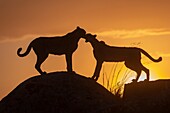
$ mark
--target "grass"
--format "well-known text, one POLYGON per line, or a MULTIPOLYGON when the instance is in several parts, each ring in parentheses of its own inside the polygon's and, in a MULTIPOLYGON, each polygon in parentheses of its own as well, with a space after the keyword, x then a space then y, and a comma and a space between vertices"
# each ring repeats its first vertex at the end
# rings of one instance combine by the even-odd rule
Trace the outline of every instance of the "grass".
POLYGON ((123 92, 125 83, 126 83, 130 76, 131 70, 130 70, 126 68, 125 67, 123 64, 119 63, 114 63, 112 66, 110 71, 108 75, 108 73, 106 73, 105 69, 105 65, 103 66, 102 81, 103 86, 115 95, 121 97, 123 96, 123 92))

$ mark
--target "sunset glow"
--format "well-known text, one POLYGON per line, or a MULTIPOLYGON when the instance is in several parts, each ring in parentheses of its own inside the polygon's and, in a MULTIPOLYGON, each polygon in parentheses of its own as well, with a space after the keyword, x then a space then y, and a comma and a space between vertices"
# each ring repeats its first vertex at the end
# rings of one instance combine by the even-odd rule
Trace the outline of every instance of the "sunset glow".
MULTIPOLYGON (((87 0, 83 1, 73 0, 66 1, 60 0, 30 0, 26 1, 20 0, 0 0, 0 32, 0 49, 1 53, 0 58, 1 65, 0 72, 1 70, 0 81, 0 100, 20 83, 29 78, 39 74, 34 67, 36 60, 36 56, 32 50, 29 55, 23 58, 17 56, 16 52, 19 47, 22 47, 24 52, 32 40, 40 36, 60 36, 72 31, 78 26, 79 26, 85 29, 87 33, 97 34, 97 39, 103 41, 109 45, 125 47, 139 47, 147 51, 154 58, 162 57, 163 58, 162 62, 156 63, 149 60, 146 56, 142 55, 142 61, 146 67, 150 70, 150 80, 165 79, 170 79, 170 71, 169 67, 170 63, 170 13, 170 0, 139 0, 141 1, 133 0, 87 0)), ((73 55, 73 68, 76 73, 89 77, 92 76, 95 68, 96 62, 92 52, 93 50, 89 43, 85 43, 85 39, 80 39, 78 48, 73 55)), ((58 56, 50 55, 42 65, 42 69, 48 72, 61 71, 66 71, 66 62, 64 56, 58 56)), ((104 68, 105 68, 106 73, 110 73, 111 67, 114 63, 106 63, 104 68)), ((146 76, 143 71, 139 81, 143 81, 146 76)), ((98 82, 102 85, 102 74, 98 82)), ((136 73, 132 73, 132 80, 136 75, 136 73)), ((122 62, 121 65, 125 65, 122 62)))

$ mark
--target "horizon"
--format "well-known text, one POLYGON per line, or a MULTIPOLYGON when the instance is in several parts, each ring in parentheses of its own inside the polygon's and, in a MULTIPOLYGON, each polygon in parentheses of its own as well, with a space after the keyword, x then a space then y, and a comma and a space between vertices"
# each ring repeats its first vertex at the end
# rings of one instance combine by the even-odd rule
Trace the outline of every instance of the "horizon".
MULTIPOLYGON (((39 74, 34 67, 36 61, 36 57, 32 49, 29 55, 23 58, 18 57, 16 52, 18 48, 22 47, 24 52, 31 41, 40 36, 62 36, 74 30, 78 26, 86 30, 87 33, 97 34, 97 39, 104 41, 107 45, 126 47, 140 47, 146 51, 154 58, 162 57, 163 58, 162 62, 155 63, 149 60, 146 56, 142 56, 142 61, 146 67, 150 70, 150 76, 151 80, 164 79, 170 79, 170 70, 168 69, 170 56, 169 43, 170 45, 170 24, 169 20, 170 18, 169 9, 170 1, 166 0, 147 0, 139 1, 133 0, 129 1, 123 0, 118 1, 114 0, 102 1, 104 0, 82 1, 73 0, 65 2, 58 0, 47 1, 49 0, 40 1, 40 0, 35 1, 31 0, 27 1, 17 0, 12 1, 8 0, 1 0, 0 7, 1 18, 0 35, 0 49, 1 53, 0 58, 1 65, 0 72, 1 70, 0 83, 0 100, 15 88, 19 84, 29 78, 39 74)), ((95 59, 92 52, 92 48, 89 43, 85 43, 85 39, 80 39, 78 48, 73 55, 73 69, 76 73, 90 77, 92 76, 95 68, 95 59)), ((66 62, 64 56, 50 55, 42 65, 42 69, 48 72, 66 71, 66 62)), ((104 68, 107 74, 109 74, 114 63, 104 63, 104 68)), ((145 74, 142 73, 140 80, 145 79, 145 74)), ((102 85, 102 77, 101 75, 98 81, 102 85)), ((132 73, 133 78, 137 73, 132 73)))

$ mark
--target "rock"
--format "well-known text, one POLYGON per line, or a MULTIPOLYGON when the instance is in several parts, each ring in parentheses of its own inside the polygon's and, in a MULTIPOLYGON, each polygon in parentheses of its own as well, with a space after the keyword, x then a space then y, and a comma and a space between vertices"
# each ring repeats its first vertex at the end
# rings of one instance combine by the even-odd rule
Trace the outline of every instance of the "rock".
POLYGON ((54 113, 105 113, 111 111, 116 111, 119 101, 119 99, 117 98, 102 86, 96 82, 89 78, 76 74, 72 74, 65 72, 53 72, 55 73, 50 73, 46 75, 41 75, 30 78, 19 85, 10 93, 0 101, 0 113, 54 113))
POLYGON ((125 87, 123 99, 124 99, 124 110, 126 111, 125 113, 162 113, 170 113, 170 80, 155 80, 157 81, 152 81, 146 82, 148 81, 142 81, 142 82, 126 84, 125 87))

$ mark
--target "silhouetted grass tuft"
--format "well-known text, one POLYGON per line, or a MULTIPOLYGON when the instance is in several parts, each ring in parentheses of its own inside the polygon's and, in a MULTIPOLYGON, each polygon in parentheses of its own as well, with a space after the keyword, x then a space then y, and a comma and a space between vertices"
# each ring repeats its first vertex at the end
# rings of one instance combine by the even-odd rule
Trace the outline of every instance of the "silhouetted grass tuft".
POLYGON ((131 70, 127 69, 128 68, 124 69, 125 66, 122 64, 118 63, 114 63, 112 66, 110 71, 108 75, 105 70, 105 66, 103 66, 102 78, 103 86, 105 87, 111 92, 115 95, 119 97, 122 97, 123 95, 124 85, 127 81, 130 76, 129 76, 131 72, 131 70))

